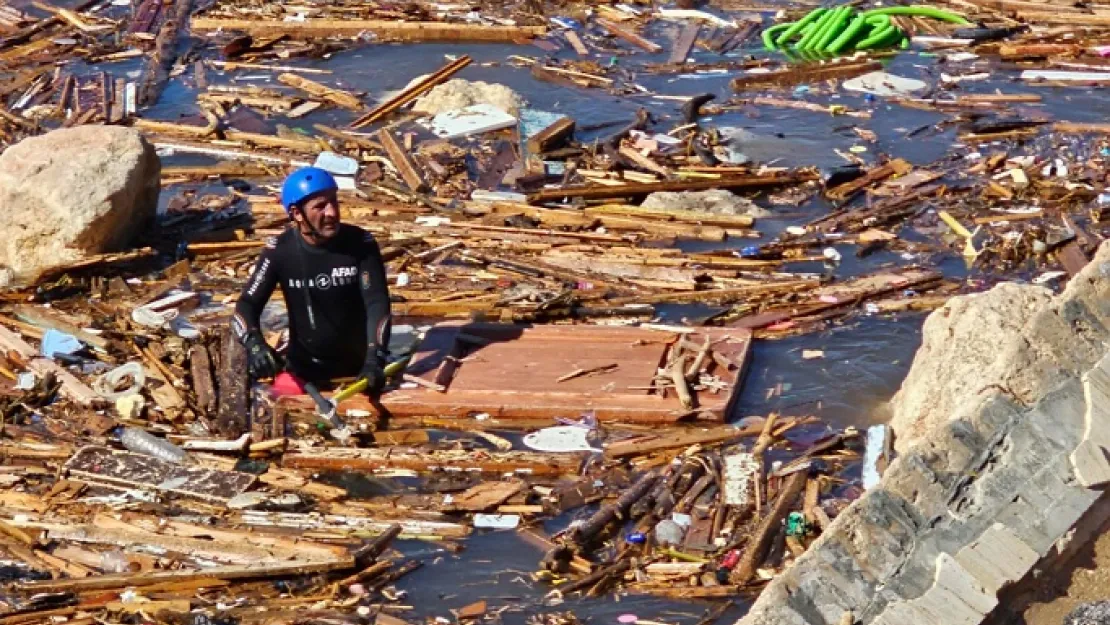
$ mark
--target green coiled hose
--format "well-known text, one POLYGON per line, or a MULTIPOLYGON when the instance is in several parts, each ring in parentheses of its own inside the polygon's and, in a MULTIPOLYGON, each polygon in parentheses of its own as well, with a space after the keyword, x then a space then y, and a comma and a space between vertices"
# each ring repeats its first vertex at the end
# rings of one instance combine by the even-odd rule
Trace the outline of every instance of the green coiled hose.
POLYGON ((928 18, 959 24, 970 24, 965 18, 957 14, 926 6, 899 6, 874 9, 858 12, 850 5, 830 8, 822 7, 814 9, 796 22, 774 25, 763 31, 762 40, 766 50, 785 52, 790 58, 799 57, 805 60, 814 60, 858 50, 876 50, 900 47, 905 50, 909 45, 909 37, 891 21, 890 16, 904 16, 928 18))

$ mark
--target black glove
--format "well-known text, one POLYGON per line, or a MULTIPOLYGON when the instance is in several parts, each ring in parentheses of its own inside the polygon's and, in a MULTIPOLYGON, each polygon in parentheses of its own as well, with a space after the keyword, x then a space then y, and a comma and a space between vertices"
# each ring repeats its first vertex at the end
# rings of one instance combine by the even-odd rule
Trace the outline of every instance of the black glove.
POLYGON ((275 377, 282 369, 282 358, 267 343, 260 332, 255 331, 248 334, 245 338, 243 344, 247 351, 250 375, 255 379, 275 377))
POLYGON ((382 364, 382 360, 375 352, 371 352, 367 357, 362 368, 359 373, 359 379, 367 379, 367 386, 365 392, 371 397, 376 398, 380 395, 385 385, 386 379, 385 373, 382 364))

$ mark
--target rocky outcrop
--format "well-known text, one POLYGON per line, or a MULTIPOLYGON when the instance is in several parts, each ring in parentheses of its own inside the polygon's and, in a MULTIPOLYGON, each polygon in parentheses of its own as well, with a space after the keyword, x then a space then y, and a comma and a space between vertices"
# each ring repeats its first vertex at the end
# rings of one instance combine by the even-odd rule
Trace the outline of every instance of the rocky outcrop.
POLYGON ((658 192, 648 195, 642 203, 643 208, 658 209, 676 209, 722 215, 748 215, 754 217, 768 217, 771 213, 746 198, 741 197, 727 190, 709 190, 705 191, 669 192, 658 192))
POLYGON ((976 408, 976 398, 1000 382, 999 374, 1006 366, 994 366, 1005 357, 1000 347, 1019 335, 1022 328, 1051 301, 1052 293, 1046 288, 1004 282, 988 292, 951 298, 946 304, 928 317, 922 329, 922 343, 901 388, 891 401, 891 426, 896 436, 895 445, 897 451, 904 452, 932 429, 950 420, 961 418, 976 408))
MULTIPOLYGON (((836 625, 850 612, 850 622, 866 625, 978 625, 999 606, 999 595, 1036 568, 1058 560, 1073 546, 1066 539, 1092 515, 1105 516, 1110 470, 1110 364, 1105 341, 1110 338, 1110 246, 1108 242, 1060 295, 997 293, 977 301, 996 304, 1005 297, 1034 309, 1017 312, 1025 322, 1008 320, 1009 331, 979 345, 994 356, 977 354, 982 383, 952 385, 946 380, 925 378, 923 368, 912 383, 961 394, 943 400, 917 402, 934 411, 935 424, 889 466, 880 483, 845 510, 793 566, 773 580, 741 623, 745 625, 836 625)), ((944 345, 939 336, 922 358, 959 354, 957 347, 944 345)), ((970 308, 958 315, 977 315, 975 297, 933 315, 951 314, 965 304, 970 308)), ((969 340, 952 326, 951 340, 969 340)), ((903 402, 919 391, 903 387, 903 402)), ((985 323, 1001 323, 984 310, 985 323)))
POLYGON ((1110 625, 1110 600, 1105 600, 1081 605, 1071 612, 1064 620, 1063 625, 1110 625))
POLYGON ((0 268, 6 267, 13 271, 18 282, 32 280, 45 269, 78 260, 85 255, 113 251, 125 246, 156 213, 160 186, 160 161, 152 146, 133 129, 107 126, 84 126, 59 130, 25 140, 7 149, 0 157, 0 203, 5 217, 0 222, 0 268))

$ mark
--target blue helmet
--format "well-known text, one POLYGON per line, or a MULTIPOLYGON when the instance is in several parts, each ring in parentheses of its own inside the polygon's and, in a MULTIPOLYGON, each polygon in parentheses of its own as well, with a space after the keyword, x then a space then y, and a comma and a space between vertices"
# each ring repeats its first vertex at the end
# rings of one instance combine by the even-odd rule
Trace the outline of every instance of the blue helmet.
POLYGON ((281 202, 286 212, 291 213, 292 207, 300 203, 311 196, 324 192, 338 190, 338 184, 331 174, 323 169, 315 167, 305 167, 295 171, 287 177, 282 186, 281 195, 281 202))

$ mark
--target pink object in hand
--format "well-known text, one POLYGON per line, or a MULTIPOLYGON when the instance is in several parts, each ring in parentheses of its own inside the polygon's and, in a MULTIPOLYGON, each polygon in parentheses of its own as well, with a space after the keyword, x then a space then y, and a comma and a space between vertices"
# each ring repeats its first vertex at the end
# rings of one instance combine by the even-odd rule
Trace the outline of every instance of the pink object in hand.
POLYGON ((272 394, 277 397, 288 396, 302 395, 306 394, 303 381, 297 377, 288 372, 282 372, 276 376, 271 387, 272 394))

